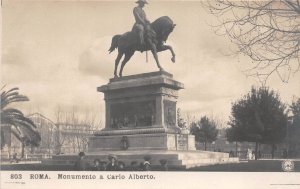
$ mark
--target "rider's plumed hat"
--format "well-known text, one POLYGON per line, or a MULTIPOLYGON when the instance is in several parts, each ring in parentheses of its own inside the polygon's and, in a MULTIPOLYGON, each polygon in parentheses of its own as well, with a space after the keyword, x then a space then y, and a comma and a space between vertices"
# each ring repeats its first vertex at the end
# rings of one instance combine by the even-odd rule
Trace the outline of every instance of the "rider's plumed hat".
POLYGON ((149 3, 145 0, 139 0, 135 2, 138 3, 142 3, 147 4, 149 3))

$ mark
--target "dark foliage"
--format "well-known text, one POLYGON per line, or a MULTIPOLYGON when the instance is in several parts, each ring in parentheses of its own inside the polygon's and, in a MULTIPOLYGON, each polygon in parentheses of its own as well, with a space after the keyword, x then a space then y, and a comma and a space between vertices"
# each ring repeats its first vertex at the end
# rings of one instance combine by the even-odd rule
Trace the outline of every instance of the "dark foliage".
POLYGON ((275 145, 281 142, 285 139, 287 122, 286 105, 281 102, 278 94, 271 90, 265 87, 256 88, 252 87, 251 91, 246 95, 234 103, 233 102, 229 124, 231 128, 227 130, 227 136, 229 141, 244 141, 260 143, 269 144, 275 145))
POLYGON ((191 134, 195 135, 195 139, 197 142, 204 143, 205 147, 205 151, 206 149, 206 144, 211 142, 215 141, 217 137, 218 131, 216 127, 216 123, 205 116, 204 116, 197 122, 193 122, 190 130, 191 134))

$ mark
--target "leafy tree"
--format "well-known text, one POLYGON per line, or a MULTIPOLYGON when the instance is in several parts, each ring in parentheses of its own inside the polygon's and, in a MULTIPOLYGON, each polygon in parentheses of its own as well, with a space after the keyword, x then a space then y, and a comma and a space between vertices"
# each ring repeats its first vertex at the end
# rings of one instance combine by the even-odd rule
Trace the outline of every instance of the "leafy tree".
POLYGON ((195 135, 195 139, 197 142, 201 142, 204 143, 205 151, 208 141, 209 143, 215 141, 217 137, 218 131, 216 127, 216 123, 205 116, 203 117, 201 117, 200 121, 196 122, 193 122, 190 130, 191 134, 195 135))
POLYGON ((290 109, 292 112, 293 116, 290 117, 290 122, 288 125, 288 136, 287 140, 289 148, 288 150, 291 156, 292 155, 296 155, 292 153, 298 148, 296 147, 300 145, 300 138, 299 140, 300 132, 300 99, 299 97, 296 101, 292 102, 292 106, 291 104, 290 109))
POLYGON ((252 87, 251 91, 240 99, 233 103, 231 113, 229 124, 231 127, 228 131, 228 136, 230 140, 241 141, 256 142, 255 153, 257 159, 257 148, 259 143, 269 144, 272 145, 272 158, 274 155, 275 145, 283 141, 286 135, 287 118, 286 109, 286 105, 281 102, 278 94, 271 90, 265 87, 256 88, 252 87))
POLYGON ((237 129, 239 128, 233 127, 226 129, 226 135, 227 141, 231 142, 235 142, 235 154, 237 157, 237 143, 243 141, 241 137, 242 136, 238 134, 241 132, 237 129))
POLYGON ((296 101, 292 102, 292 103, 291 107, 290 107, 293 114, 293 126, 296 127, 300 127, 300 99, 299 97, 296 101))
POLYGON ((210 0, 204 3, 205 6, 210 13, 218 18, 219 24, 215 26, 215 30, 218 35, 224 35, 229 37, 232 43, 236 44, 238 48, 237 52, 246 55, 252 59, 254 64, 253 68, 247 71, 248 75, 257 76, 265 82, 272 73, 277 73, 282 80, 283 81, 287 81, 291 72, 299 70, 300 58, 300 44, 299 40, 300 34, 300 21, 300 5, 299 0, 264 0, 266 1, 241 0, 237 1, 233 0, 210 0), (288 77, 283 77, 285 73, 288 77))
POLYGON ((0 131, 1 139, 1 148, 2 150, 5 144, 4 133, 4 132, 1 127, 0 131))
MULTIPOLYGON (((23 146, 22 151, 22 158, 24 154, 24 147, 30 145, 34 146, 38 146, 41 139, 39 134, 36 129, 36 125, 29 118, 25 117, 21 111, 17 109, 8 107, 11 103, 29 101, 28 97, 23 95, 19 94, 18 90, 20 89, 16 88, 13 88, 7 91, 3 90, 4 86, 1 90, 2 90, 1 95, 1 127, 5 125, 7 125, 11 126, 11 133, 21 142, 23 146)), ((1 137, 1 148, 3 147, 5 143, 4 138, 1 137)), ((5 136, 3 132, 1 132, 1 136, 5 136)))

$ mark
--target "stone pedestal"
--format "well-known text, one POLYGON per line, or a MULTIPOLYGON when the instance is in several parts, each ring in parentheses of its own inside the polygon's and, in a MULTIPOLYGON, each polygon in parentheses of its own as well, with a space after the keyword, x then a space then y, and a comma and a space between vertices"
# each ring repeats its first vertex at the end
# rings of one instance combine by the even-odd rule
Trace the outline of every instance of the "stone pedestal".
MULTIPOLYGON (((185 169, 197 166, 209 165, 214 164, 238 162, 238 158, 230 158, 228 153, 200 151, 195 149, 195 139, 193 135, 189 135, 186 130, 182 131, 176 126, 176 106, 179 90, 184 88, 183 84, 174 80, 172 75, 166 72, 155 72, 129 76, 114 79, 110 79, 109 83, 98 88, 98 91, 104 93, 104 97, 106 110, 106 119, 105 128, 97 133, 89 139, 88 151, 86 154, 86 158, 91 164, 95 159, 106 160, 109 154, 113 154, 117 156, 119 161, 125 162, 126 167, 130 165, 132 161, 143 162, 146 155, 152 156, 151 163, 151 167, 160 167, 160 160, 167 160, 169 168, 173 167, 177 169, 181 168, 185 169)), ((78 156, 77 154, 68 154, 64 155, 53 156, 52 159, 43 161, 44 164, 55 165, 69 165, 73 167, 74 163, 78 156)))
POLYGON ((104 150, 147 150, 151 149, 156 150, 195 150, 195 140, 193 135, 182 134, 176 124, 176 106, 178 95, 178 90, 183 89, 184 85, 179 82, 174 80, 172 74, 165 72, 154 72, 137 75, 127 76, 111 79, 109 83, 98 88, 97 90, 104 93, 106 119, 105 128, 97 133, 89 140, 89 152, 94 152, 104 150))

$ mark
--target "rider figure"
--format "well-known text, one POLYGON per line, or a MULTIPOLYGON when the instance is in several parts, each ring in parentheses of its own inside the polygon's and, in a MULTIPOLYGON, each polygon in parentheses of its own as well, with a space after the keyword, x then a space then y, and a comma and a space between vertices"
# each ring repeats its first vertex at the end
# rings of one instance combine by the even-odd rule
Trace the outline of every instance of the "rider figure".
POLYGON ((149 3, 145 0, 138 0, 136 3, 139 5, 133 9, 133 13, 136 21, 133 27, 132 31, 137 32, 140 40, 140 44, 143 45, 145 44, 144 32, 146 31, 146 34, 150 29, 150 23, 148 19, 147 21, 146 15, 143 9, 144 5, 149 3))

